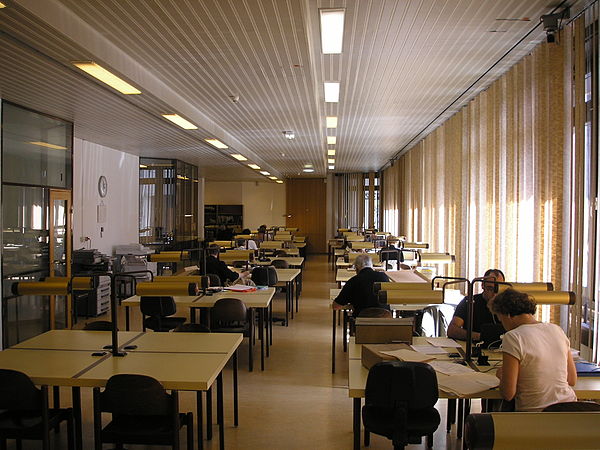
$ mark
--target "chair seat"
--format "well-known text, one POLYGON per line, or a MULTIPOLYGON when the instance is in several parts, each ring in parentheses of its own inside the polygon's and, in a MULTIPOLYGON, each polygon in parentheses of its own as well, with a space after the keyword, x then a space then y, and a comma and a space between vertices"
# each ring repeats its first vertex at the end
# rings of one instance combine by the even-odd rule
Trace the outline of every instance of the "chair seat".
MULTIPOLYGON (((365 428, 372 432, 385 436, 391 439, 398 426, 395 422, 393 409, 365 405, 363 408, 363 421, 365 428)), ((421 410, 410 410, 407 419, 407 434, 412 443, 413 434, 416 438, 416 442, 421 442, 421 436, 430 434, 436 431, 440 423, 440 416, 438 411, 434 407, 421 410)))
MULTIPOLYGON (((5 411, 0 414, 0 437, 16 438, 34 435, 42 436, 43 431, 42 418, 39 412, 9 412, 5 411)), ((55 428, 62 420, 66 420, 72 412, 70 408, 62 409, 50 409, 48 413, 49 429, 55 428)))
MULTIPOLYGON (((115 415, 110 423, 102 430, 101 434, 103 442, 118 443, 141 444, 146 444, 150 441, 161 445, 170 445, 173 440, 173 434, 180 430, 173 430, 172 423, 163 416, 126 416, 118 417, 115 415)), ((181 424, 186 423, 186 414, 179 412, 179 419, 181 424)))
POLYGON ((186 321, 186 318, 180 317, 168 317, 160 319, 160 320, 155 317, 147 317, 144 321, 144 326, 155 331, 159 331, 166 332, 178 327, 186 321))
POLYGON ((236 327, 216 328, 211 328, 210 332, 215 333, 241 333, 246 334, 248 331, 248 327, 244 327, 242 326, 240 327, 236 327))

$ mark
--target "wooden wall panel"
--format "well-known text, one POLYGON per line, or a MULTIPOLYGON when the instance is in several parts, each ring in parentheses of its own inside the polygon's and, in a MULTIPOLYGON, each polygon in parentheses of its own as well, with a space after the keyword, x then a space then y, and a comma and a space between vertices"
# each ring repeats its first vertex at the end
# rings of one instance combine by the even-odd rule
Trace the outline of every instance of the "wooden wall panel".
POLYGON ((299 228, 299 234, 307 237, 307 251, 310 253, 326 253, 326 185, 324 179, 288 179, 286 182, 286 207, 287 211, 286 226, 299 228))

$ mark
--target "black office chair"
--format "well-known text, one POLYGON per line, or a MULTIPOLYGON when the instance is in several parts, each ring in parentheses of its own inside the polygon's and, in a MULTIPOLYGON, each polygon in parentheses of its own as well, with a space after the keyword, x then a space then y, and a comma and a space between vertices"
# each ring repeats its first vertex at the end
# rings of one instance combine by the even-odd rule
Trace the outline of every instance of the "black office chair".
POLYGON ((113 327, 113 323, 110 321, 105 321, 101 320, 99 321, 95 321, 86 323, 83 329, 83 330, 90 331, 112 331, 113 327))
POLYGON ((211 325, 209 331, 214 332, 243 333, 247 334, 249 329, 248 311, 243 301, 235 298, 223 298, 216 301, 210 312, 211 325))
POLYGON ((167 296, 156 297, 142 296, 140 300, 140 308, 144 318, 143 323, 144 331, 148 328, 158 332, 167 332, 175 328, 184 323, 186 319, 182 317, 172 317, 176 312, 176 306, 173 297, 167 296))
POLYGON ((427 436, 427 444, 430 449, 433 444, 433 434, 439 425, 441 417, 435 407, 438 397, 438 389, 435 371, 427 364, 421 363, 393 361, 378 363, 370 369, 365 390, 365 405, 362 410, 362 415, 365 431, 382 435, 392 440, 395 449, 402 449, 409 444, 417 444, 421 443, 422 436, 427 436))
POLYGON ((184 323, 179 326, 172 331, 177 332, 189 332, 202 333, 206 333, 210 332, 210 328, 207 326, 203 324, 195 323, 184 323))
POLYGON ((574 401, 572 402, 568 402, 556 403, 549 406, 543 409, 543 412, 587 412, 600 411, 600 404, 594 402, 584 401, 574 401))
POLYGON ((103 442, 115 444, 121 449, 123 444, 170 445, 174 450, 179 449, 179 431, 183 426, 187 426, 187 450, 193 450, 193 416, 191 412, 185 413, 179 413, 178 394, 176 390, 168 394, 163 387, 156 379, 143 375, 122 374, 112 376, 107 382, 105 390, 101 392, 99 388, 94 388, 93 392, 94 414, 94 438, 95 450, 101 450, 103 442), (102 424, 102 412, 112 414, 112 419, 103 429, 102 424))
POLYGON ((210 285, 211 287, 218 286, 222 286, 222 284, 220 278, 217 274, 207 274, 210 280, 210 285))
POLYGON ((282 269, 286 269, 289 268, 289 265, 287 261, 283 260, 273 260, 270 265, 276 268, 282 269))
POLYGON ((67 420, 68 450, 74 450, 74 440, 73 413, 71 408, 50 409, 48 405, 48 389, 46 385, 38 389, 27 375, 21 372, 7 369, 0 369, 0 448, 6 449, 6 439, 17 439, 17 449, 22 449, 22 440, 41 440, 43 450, 50 450, 50 429, 57 429, 62 421, 67 420))

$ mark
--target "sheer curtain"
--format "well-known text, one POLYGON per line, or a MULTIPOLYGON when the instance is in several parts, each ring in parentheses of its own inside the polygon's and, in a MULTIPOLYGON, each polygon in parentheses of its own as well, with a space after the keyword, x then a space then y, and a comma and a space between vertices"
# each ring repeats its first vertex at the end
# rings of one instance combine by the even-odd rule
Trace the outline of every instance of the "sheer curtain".
POLYGON ((364 205, 365 201, 364 186, 364 175, 361 173, 351 173, 347 174, 336 174, 334 178, 333 194, 334 204, 334 222, 337 228, 362 228, 364 221, 364 205))

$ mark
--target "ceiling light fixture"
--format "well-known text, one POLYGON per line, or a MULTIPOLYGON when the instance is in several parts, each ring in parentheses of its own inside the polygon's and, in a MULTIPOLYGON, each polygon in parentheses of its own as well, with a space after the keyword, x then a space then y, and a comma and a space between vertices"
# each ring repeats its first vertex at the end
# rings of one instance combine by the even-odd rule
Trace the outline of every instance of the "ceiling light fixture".
POLYGON ((293 131, 289 130, 287 131, 283 131, 283 133, 286 139, 293 140, 295 137, 295 135, 293 131))
POLYGON ((63 150, 67 150, 67 147, 49 143, 40 141, 32 141, 28 143, 30 144, 40 146, 52 149, 63 150))
POLYGON ((330 156, 335 156, 336 152, 336 150, 334 149, 328 149, 327 151, 327 155, 330 156))
POLYGON ((260 170, 261 168, 261 167, 255 164, 248 164, 249 167, 255 170, 260 170))
POLYGON ((277 177, 273 176, 269 176, 268 178, 272 180, 277 180, 277 177))
POLYGON ((276 183, 281 184, 283 184, 283 181, 281 180, 277 180, 276 183))
POLYGON ((140 168, 144 169, 147 168, 148 168, 148 166, 143 164, 140 164, 139 167, 140 168))
POLYGON ((177 114, 162 114, 163 117, 168 120, 184 129, 189 130, 198 129, 198 127, 182 117, 177 114))
POLYGON ((334 170, 335 166, 333 165, 329 165, 328 168, 330 170, 334 170))
POLYGON ((328 159, 328 164, 335 164, 335 159, 331 158, 328 159))
POLYGON ((335 145, 336 143, 336 136, 327 136, 327 144, 330 145, 335 145))
POLYGON ((261 174, 265 176, 269 176, 270 174, 270 172, 266 171, 260 171, 261 174))
POLYGON ((339 98, 340 84, 339 82, 324 82, 324 88, 325 102, 339 102, 339 98))
POLYGON ((229 155, 231 156, 235 159, 239 161, 247 161, 247 158, 244 156, 240 154, 233 154, 229 155))
POLYGON ((314 169, 310 168, 307 168, 303 169, 303 172, 309 173, 313 173, 314 171, 314 169))
POLYGON ((228 148, 228 146, 219 140, 214 138, 210 139, 204 139, 206 142, 215 147, 220 149, 224 149, 228 148))
POLYGON ((141 91, 96 63, 92 61, 72 61, 72 64, 97 79, 125 95, 130 95, 141 94, 141 91))
POLYGON ((338 54, 342 52, 343 42, 344 21, 345 11, 342 9, 321 9, 320 12, 321 37, 322 51, 323 54, 338 54))
POLYGON ((0 9, 3 8, 7 7, 6 6, 4 3, 0 2, 0 9))
POLYGON ((339 119, 335 116, 327 116, 326 119, 326 127, 329 128, 337 128, 338 120, 339 119))

